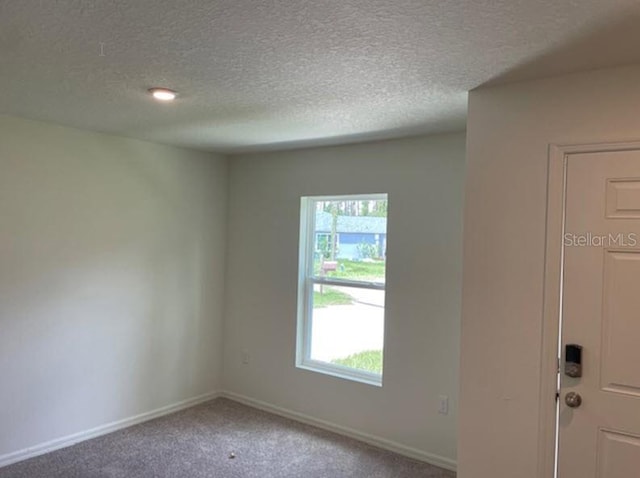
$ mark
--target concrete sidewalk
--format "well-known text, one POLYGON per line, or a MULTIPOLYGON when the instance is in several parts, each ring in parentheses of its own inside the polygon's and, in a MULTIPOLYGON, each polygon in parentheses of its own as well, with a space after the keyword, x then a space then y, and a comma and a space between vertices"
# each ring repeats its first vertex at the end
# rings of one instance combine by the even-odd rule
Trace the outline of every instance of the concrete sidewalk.
POLYGON ((384 291, 338 287, 331 287, 353 297, 357 301, 350 305, 336 305, 314 309, 313 313, 311 359, 329 362, 334 359, 346 357, 353 354, 368 350, 382 350, 384 334, 384 291))

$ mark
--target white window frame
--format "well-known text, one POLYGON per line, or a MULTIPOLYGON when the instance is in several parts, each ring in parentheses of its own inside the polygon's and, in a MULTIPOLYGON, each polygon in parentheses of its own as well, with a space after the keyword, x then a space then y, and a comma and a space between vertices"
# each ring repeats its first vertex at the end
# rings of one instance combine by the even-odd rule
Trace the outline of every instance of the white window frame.
MULTIPOLYGON (((315 204, 320 201, 388 200, 388 193, 375 193, 373 194, 337 195, 327 196, 306 196, 301 198, 300 220, 299 257, 296 361, 296 367, 303 369, 377 386, 382 386, 383 375, 384 369, 381 374, 359 370, 337 364, 333 364, 311 359, 312 322, 313 318, 313 292, 315 284, 353 287, 386 291, 386 278, 384 283, 361 281, 314 276, 313 270, 315 247, 315 204)), ((383 336, 383 357, 386 340, 383 336)), ((385 327, 386 331, 386 299, 385 301, 385 327)))

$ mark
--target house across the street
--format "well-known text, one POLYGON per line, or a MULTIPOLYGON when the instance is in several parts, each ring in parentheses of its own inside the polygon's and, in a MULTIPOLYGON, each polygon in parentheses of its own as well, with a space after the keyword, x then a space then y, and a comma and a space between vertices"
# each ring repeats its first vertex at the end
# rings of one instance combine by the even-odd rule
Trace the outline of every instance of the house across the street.
MULTIPOLYGON (((370 216, 355 216, 337 215, 336 235, 337 249, 336 258, 354 260, 381 258, 386 257, 386 217, 370 216)), ((316 234, 316 250, 321 251, 329 247, 332 225, 332 216, 330 212, 317 211, 315 228, 316 234)))

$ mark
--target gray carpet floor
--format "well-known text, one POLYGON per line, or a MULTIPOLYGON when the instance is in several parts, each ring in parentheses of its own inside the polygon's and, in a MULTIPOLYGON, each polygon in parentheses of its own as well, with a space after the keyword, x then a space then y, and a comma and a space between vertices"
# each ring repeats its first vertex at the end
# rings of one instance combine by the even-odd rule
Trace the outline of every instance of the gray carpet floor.
POLYGON ((201 477, 218 478, 453 478, 455 474, 357 441, 220 398, 207 403, 15 464, 0 469, 0 478, 152 478, 201 477))

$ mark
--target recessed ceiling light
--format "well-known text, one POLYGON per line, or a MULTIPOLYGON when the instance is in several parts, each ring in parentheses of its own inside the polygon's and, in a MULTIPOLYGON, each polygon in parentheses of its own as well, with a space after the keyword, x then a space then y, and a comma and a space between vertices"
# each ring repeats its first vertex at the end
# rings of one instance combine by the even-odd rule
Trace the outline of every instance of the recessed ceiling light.
POLYGON ((173 101, 176 97, 176 92, 172 90, 165 88, 151 88, 147 91, 157 100, 162 101, 173 101))

